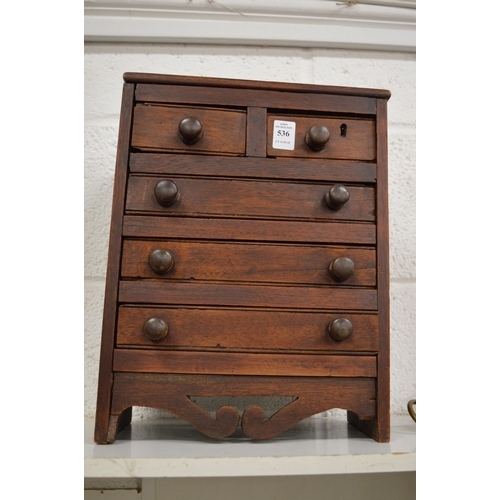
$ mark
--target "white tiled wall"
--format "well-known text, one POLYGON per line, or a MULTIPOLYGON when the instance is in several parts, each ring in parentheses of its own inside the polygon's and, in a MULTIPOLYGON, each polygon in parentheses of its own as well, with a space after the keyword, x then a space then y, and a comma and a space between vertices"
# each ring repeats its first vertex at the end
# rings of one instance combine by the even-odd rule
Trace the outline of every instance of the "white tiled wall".
POLYGON ((393 93, 388 105, 389 119, 389 177, 391 258, 391 411, 395 414, 405 414, 408 400, 416 397, 415 374, 415 312, 416 292, 415 288, 416 254, 415 227, 415 54, 327 49, 302 49, 152 44, 116 44, 86 43, 85 48, 85 416, 93 417, 95 409, 102 312, 115 159, 123 78, 123 72, 145 72, 348 86, 388 89, 393 93))

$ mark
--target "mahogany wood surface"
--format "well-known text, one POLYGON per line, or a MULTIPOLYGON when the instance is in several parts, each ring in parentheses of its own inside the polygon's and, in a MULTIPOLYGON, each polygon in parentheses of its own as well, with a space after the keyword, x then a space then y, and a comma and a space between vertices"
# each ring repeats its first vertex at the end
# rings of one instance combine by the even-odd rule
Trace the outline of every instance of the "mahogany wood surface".
MULTIPOLYGON (((130 153, 130 173, 146 173, 179 176, 220 176, 236 178, 251 178, 314 181, 353 183, 371 183, 376 182, 376 164, 366 162, 349 162, 336 160, 314 159, 292 159, 274 158, 270 159, 247 157, 204 156, 185 154, 136 153, 130 153)), ((260 144, 265 148, 265 141, 260 144)))
MULTIPOLYGON (((202 432, 210 437, 219 439, 230 436, 236 429, 240 421, 240 414, 236 408, 226 405, 218 408, 215 419, 205 410, 193 402, 189 397, 210 396, 236 397, 243 396, 293 396, 297 398, 264 421, 263 410, 255 405, 245 409, 241 418, 242 429, 248 437, 255 439, 269 439, 289 428, 300 420, 333 407, 354 410, 360 419, 374 418, 376 397, 375 379, 367 378, 297 377, 247 376, 154 374, 144 373, 117 373, 115 375, 116 396, 113 401, 112 418, 115 422, 122 412, 126 410, 133 404, 162 409, 190 422, 202 432)), ((112 426, 104 442, 114 442, 116 429, 112 426)))
POLYGON ((154 187, 161 179, 154 177, 146 177, 133 175, 129 177, 126 211, 156 211, 177 215, 215 215, 222 216, 291 218, 362 221, 374 221, 375 191, 370 187, 347 186, 351 198, 339 211, 330 209, 323 198, 332 185, 324 185, 261 181, 248 181, 217 179, 205 179, 169 178, 177 185, 180 196, 179 201, 168 207, 160 206, 154 194, 154 187))
POLYGON ((364 97, 376 97, 384 99, 389 99, 391 95, 390 91, 383 89, 365 88, 311 84, 295 83, 272 81, 245 80, 222 78, 185 76, 151 73, 126 72, 122 75, 125 82, 141 84, 143 83, 159 85, 173 85, 213 87, 236 89, 267 90, 274 90, 302 94, 306 93, 329 94, 344 96, 350 95, 364 97))
POLYGON ((303 157, 341 159, 360 160, 368 161, 376 158, 376 148, 375 125, 374 120, 353 120, 342 118, 326 118, 322 116, 310 116, 306 117, 290 115, 273 115, 269 114, 267 120, 267 152, 269 156, 303 157), (282 121, 290 121, 295 123, 295 146, 294 150, 277 149, 273 148, 273 129, 275 120, 282 121), (314 152, 306 143, 305 139, 309 129, 314 125, 321 125, 326 126, 330 133, 330 138, 324 149, 314 152), (345 137, 340 134, 342 126, 346 127, 345 137))
POLYGON ((177 351, 164 350, 160 351, 131 349, 116 349, 114 353, 114 362, 113 367, 115 371, 149 373, 252 375, 256 373, 264 373, 269 376, 302 376, 325 377, 375 377, 377 373, 377 360, 375 356, 323 355, 289 354, 217 352, 177 351))
POLYGON ((333 408, 347 409, 348 421, 379 442, 390 440, 389 264, 387 102, 391 92, 384 90, 132 73, 126 73, 122 103, 111 223, 96 414, 95 442, 112 443, 118 431, 130 423, 133 406, 148 406, 165 410, 187 420, 208 436, 221 438, 232 435, 240 422, 246 435, 254 439, 271 439, 305 417, 333 408), (229 404, 220 406, 214 417, 189 398, 202 397, 293 397, 293 401, 267 419, 262 408, 253 404, 241 413, 229 404), (296 138, 291 151, 272 148, 274 119, 296 122, 296 138), (189 117, 201 122, 202 135, 195 120, 188 121, 189 127, 179 129, 180 120, 189 117), (330 133, 329 142, 324 142, 324 125, 330 133), (155 196, 157 182, 166 181, 155 196), (343 263, 333 270, 333 262, 343 263))
POLYGON ((307 309, 344 309, 377 310, 377 291, 372 289, 356 288, 260 285, 218 283, 178 282, 168 282, 157 280, 124 280, 120 282, 118 300, 123 303, 154 304, 193 304, 201 306, 237 306, 307 309))
POLYGON ((316 284, 346 286, 367 286, 372 287, 376 285, 376 253, 374 248, 329 246, 265 245, 258 244, 198 242, 163 240, 146 241, 142 240, 124 240, 121 277, 141 277, 171 280, 207 280, 302 284, 316 284), (174 259, 174 266, 168 273, 161 275, 155 273, 148 263, 149 256, 156 248, 168 251, 174 259), (343 280, 336 279, 329 273, 328 268, 331 262, 344 257, 350 258, 354 262, 355 270, 351 276, 343 280))
POLYGON ((279 91, 248 89, 242 89, 209 87, 205 88, 176 85, 163 86, 159 85, 137 84, 136 100, 151 103, 169 103, 230 106, 259 107, 270 109, 292 109, 298 111, 318 111, 343 114, 358 113, 364 115, 376 114, 376 100, 372 98, 362 98, 355 96, 344 96, 315 93, 284 93, 279 91))
POLYGON ((266 125, 267 109, 260 107, 248 107, 247 113, 246 148, 246 155, 249 157, 266 157, 266 125))
POLYGON ((222 349, 318 351, 376 351, 378 347, 378 319, 376 314, 362 314, 345 311, 333 311, 316 313, 301 311, 283 311, 182 307, 135 307, 121 306, 119 310, 117 337, 117 346, 150 346, 156 348, 201 348, 222 349), (327 331, 328 324, 338 318, 347 318, 353 324, 353 334, 343 341, 335 341, 327 331), (153 341, 146 337, 143 331, 143 325, 150 318, 161 318, 168 326, 168 335, 161 340, 153 341))
POLYGON ((387 101, 381 99, 377 101, 378 163, 377 166, 380 183, 377 190, 378 219, 377 224, 377 262, 379 327, 381 333, 379 337, 377 391, 377 414, 375 419, 361 421, 358 415, 352 412, 348 412, 348 421, 379 442, 390 442, 390 307, 389 244, 389 216, 388 193, 388 165, 387 124, 387 101))
POLYGON ((380 372, 377 382, 378 399, 379 403, 377 410, 376 440, 387 443, 390 439, 390 311, 390 281, 389 258, 389 213, 388 172, 387 115, 387 100, 377 100, 378 158, 378 169, 381 182, 377 192, 378 218, 377 225, 377 237, 378 241, 377 260, 379 314, 380 328, 383 333, 379 339, 379 351, 378 360, 380 368, 380 372))
POLYGON ((134 111, 134 124, 132 133, 131 146, 135 148, 143 148, 163 150, 175 150, 213 152, 222 152, 240 154, 245 153, 246 127, 246 114, 242 112, 199 108, 137 105, 134 111), (198 119, 201 123, 203 131, 203 137, 194 144, 185 144, 181 139, 178 128, 180 121, 188 116, 198 119))
POLYGON ((96 407, 95 441, 102 442, 106 437, 109 423, 113 380, 112 370, 114 339, 118 306, 117 302, 121 249, 121 229, 123 217, 127 176, 127 168, 129 141, 133 109, 134 85, 125 83, 122 94, 122 104, 119 129, 118 149, 116 159, 110 236, 103 316, 102 321, 102 331, 99 367, 98 389, 96 407))
POLYGON ((320 222, 316 223, 295 221, 286 221, 231 219, 168 217, 127 216, 123 220, 123 237, 163 238, 167 235, 171 238, 183 238, 206 239, 236 241, 257 241, 280 242, 307 243, 315 242, 323 244, 354 244, 371 245, 376 243, 376 228, 375 224, 362 223, 320 222))

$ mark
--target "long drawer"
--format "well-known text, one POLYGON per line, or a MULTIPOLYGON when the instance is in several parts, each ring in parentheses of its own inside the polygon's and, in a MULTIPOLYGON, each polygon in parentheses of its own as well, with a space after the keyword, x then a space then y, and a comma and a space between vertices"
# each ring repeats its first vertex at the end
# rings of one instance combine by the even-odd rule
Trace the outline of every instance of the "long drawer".
POLYGON ((375 191, 373 187, 353 185, 344 186, 348 193, 348 199, 343 205, 333 209, 328 206, 326 198, 336 185, 263 181, 249 181, 222 179, 165 178, 131 175, 128 182, 126 209, 127 213, 140 212, 154 212, 167 214, 196 216, 201 214, 215 216, 242 217, 262 217, 294 219, 370 221, 375 221, 375 191), (176 194, 166 206, 162 205, 165 201, 164 192, 176 194))
POLYGON ((331 246, 310 246, 239 243, 223 243, 180 241, 163 239, 154 241, 134 240, 124 240, 121 273, 125 278, 150 278, 172 280, 207 280, 273 283, 337 285, 340 286, 363 286, 372 287, 376 285, 376 252, 374 248, 331 246))
POLYGON ((123 306, 119 308, 117 338, 117 346, 147 346, 157 348, 183 348, 264 350, 327 351, 376 351, 378 344, 378 318, 376 314, 363 314, 348 312, 303 312, 238 309, 171 307, 139 307, 123 306), (343 332, 345 338, 340 337, 343 332))

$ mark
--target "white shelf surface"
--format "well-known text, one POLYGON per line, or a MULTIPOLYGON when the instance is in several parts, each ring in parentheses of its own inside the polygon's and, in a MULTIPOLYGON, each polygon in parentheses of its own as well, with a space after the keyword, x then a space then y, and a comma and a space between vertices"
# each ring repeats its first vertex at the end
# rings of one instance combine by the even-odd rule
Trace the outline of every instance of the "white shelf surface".
POLYGON ((416 425, 409 416, 393 416, 391 423, 391 443, 378 443, 348 424, 345 419, 321 416, 304 420, 275 438, 263 441, 253 441, 238 433, 223 440, 216 440, 206 437, 189 424, 179 419, 153 419, 133 420, 131 426, 119 433, 115 442, 107 445, 96 445, 93 441, 94 419, 85 419, 85 478, 155 478, 284 476, 348 474, 359 473, 416 471, 416 425))

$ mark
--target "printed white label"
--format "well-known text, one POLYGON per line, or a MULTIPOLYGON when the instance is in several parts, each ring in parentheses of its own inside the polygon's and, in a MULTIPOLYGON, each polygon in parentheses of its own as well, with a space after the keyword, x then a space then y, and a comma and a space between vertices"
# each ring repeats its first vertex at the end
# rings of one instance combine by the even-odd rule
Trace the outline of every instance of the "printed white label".
POLYGON ((274 122, 273 141, 273 148, 276 149, 290 150, 294 150, 295 142, 295 130, 296 124, 295 122, 275 120, 274 122))

